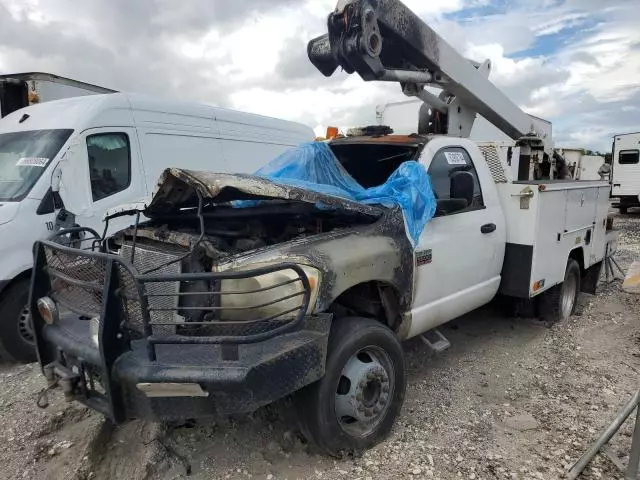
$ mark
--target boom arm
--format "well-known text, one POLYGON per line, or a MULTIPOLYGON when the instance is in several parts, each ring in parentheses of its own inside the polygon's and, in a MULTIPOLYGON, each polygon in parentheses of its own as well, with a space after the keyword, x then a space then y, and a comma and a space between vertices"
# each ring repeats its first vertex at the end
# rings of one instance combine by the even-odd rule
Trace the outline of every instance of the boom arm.
POLYGON ((481 65, 470 61, 462 56, 432 29, 399 0, 340 0, 335 11, 328 17, 328 33, 311 41, 308 46, 308 58, 326 76, 331 76, 339 66, 349 73, 357 73, 366 81, 389 81, 401 83, 404 93, 421 98, 430 108, 434 115, 432 121, 440 112, 446 121, 443 126, 430 133, 444 133, 456 136, 469 136, 476 114, 480 114, 514 140, 526 138, 534 143, 550 141, 537 129, 533 119, 507 98, 505 94, 488 80, 490 61, 481 65), (425 85, 442 88, 442 93, 437 97, 424 89, 425 85))

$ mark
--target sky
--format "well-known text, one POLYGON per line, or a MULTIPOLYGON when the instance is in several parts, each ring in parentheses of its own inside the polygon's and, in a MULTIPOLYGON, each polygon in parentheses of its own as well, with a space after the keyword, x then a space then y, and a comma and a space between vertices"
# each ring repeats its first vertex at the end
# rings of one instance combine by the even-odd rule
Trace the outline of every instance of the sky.
MULTIPOLYGON (((326 19, 337 3, 332 0, 0 0, 0 72, 45 71, 116 89, 221 106, 302 122, 321 132, 327 125, 352 126, 375 124, 375 105, 405 99, 396 83, 363 82, 358 76, 340 72, 327 80, 309 62, 305 53, 308 40, 326 32, 326 19)), ((461 53, 478 61, 492 59, 491 80, 525 111, 552 121, 556 146, 610 151, 613 134, 640 130, 640 18, 637 0, 405 0, 406 4, 461 53)))

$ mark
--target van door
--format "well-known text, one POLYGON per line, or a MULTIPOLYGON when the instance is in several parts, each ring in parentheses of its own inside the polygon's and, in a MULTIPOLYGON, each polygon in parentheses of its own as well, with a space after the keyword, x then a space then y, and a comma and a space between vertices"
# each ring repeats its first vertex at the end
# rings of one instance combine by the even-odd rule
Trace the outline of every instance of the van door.
MULTIPOLYGON (((134 128, 96 128, 87 130, 80 136, 77 155, 72 165, 79 170, 75 177, 79 180, 83 178, 88 200, 90 207, 81 212, 76 212, 69 208, 76 216, 76 221, 79 225, 90 227, 101 233, 104 227, 102 219, 106 210, 122 204, 143 200, 146 194, 140 159, 137 136, 134 128)), ((111 233, 127 226, 132 222, 130 218, 125 217, 111 221, 108 229, 111 233)))
POLYGON ((493 186, 493 182, 485 166, 478 170, 467 150, 463 147, 451 146, 437 150, 427 169, 438 204, 436 215, 425 227, 416 250, 416 277, 410 336, 426 331, 489 302, 499 287, 505 235, 504 220, 495 188, 488 192, 482 192, 481 184, 493 186), (457 205, 450 197, 452 172, 465 171, 472 174, 474 181, 474 192, 472 205, 457 205))

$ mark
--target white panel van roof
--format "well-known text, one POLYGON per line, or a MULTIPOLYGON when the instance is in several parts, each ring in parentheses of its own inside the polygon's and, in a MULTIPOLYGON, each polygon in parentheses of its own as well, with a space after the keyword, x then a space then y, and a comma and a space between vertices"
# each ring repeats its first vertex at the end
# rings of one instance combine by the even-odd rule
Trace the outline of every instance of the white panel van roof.
POLYGON ((294 122, 195 103, 155 98, 147 95, 115 92, 114 93, 75 97, 47 102, 23 108, 7 116, 0 121, 0 131, 19 131, 58 128, 66 128, 81 130, 96 126, 133 126, 135 121, 136 126, 159 126, 163 124, 181 125, 209 130, 213 129, 212 120, 217 120, 218 134, 232 136, 245 135, 248 139, 253 136, 255 140, 266 140, 268 136, 274 139, 299 141, 302 137, 311 141, 314 137, 313 130, 308 126, 294 122), (26 114, 30 116, 22 122, 19 120, 26 114))
POLYGON ((20 109, 3 118, 0 122, 0 131, 19 131, 49 129, 85 129, 93 120, 104 126, 116 125, 121 126, 131 126, 132 122, 129 103, 126 95, 118 92, 113 94, 100 94, 75 97, 45 102, 20 109), (20 122, 25 114, 29 116, 24 121, 20 122))

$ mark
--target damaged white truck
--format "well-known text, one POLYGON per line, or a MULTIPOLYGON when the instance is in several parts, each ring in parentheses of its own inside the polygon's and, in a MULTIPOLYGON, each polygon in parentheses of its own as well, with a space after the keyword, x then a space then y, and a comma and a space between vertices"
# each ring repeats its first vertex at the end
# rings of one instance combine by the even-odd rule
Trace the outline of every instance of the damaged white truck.
MULTIPOLYGON (((536 135, 529 119, 488 81, 482 67, 461 57, 398 0, 345 1, 329 17, 329 34, 310 42, 309 58, 328 76, 339 66, 368 80, 396 80, 429 103, 418 134, 403 136, 380 134, 346 138, 300 147, 322 153, 346 179, 369 191, 386 188, 407 165, 429 172, 433 206, 420 194, 413 195, 413 206, 390 201, 368 202, 304 184, 306 179, 198 172, 176 169, 165 170, 150 205, 117 213, 135 215, 132 226, 106 239, 85 228, 60 232, 57 239, 36 243, 31 299, 38 357, 50 386, 60 386, 68 400, 80 401, 117 422, 139 417, 163 421, 251 411, 292 394, 304 436, 329 453, 368 448, 388 435, 402 407, 406 383, 402 343, 487 303, 499 294, 534 303, 541 316, 559 321, 573 314, 580 291, 594 292, 605 254, 615 241, 608 218, 609 185, 605 182, 566 182, 549 179, 514 179, 495 149, 462 138, 478 112, 520 142, 519 173, 531 173, 539 162, 550 162, 548 139, 536 135), (406 212, 414 209, 435 215, 415 232, 406 212), (421 89, 425 83, 442 87, 440 98, 421 89), (66 237, 86 250, 62 244, 66 237)), ((424 339, 438 349, 447 342, 440 334, 436 342, 424 339)))

